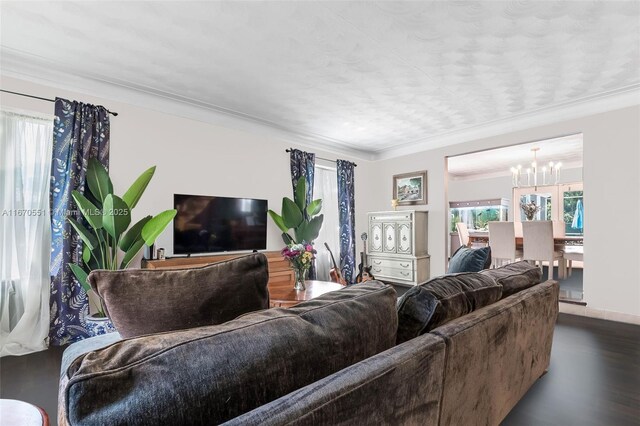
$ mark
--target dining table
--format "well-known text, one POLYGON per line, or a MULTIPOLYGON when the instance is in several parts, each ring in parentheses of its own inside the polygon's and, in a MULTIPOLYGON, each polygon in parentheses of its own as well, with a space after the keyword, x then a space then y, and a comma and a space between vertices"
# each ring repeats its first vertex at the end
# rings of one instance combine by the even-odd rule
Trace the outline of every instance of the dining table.
MULTIPOLYGON (((558 237, 554 237, 554 245, 557 246, 579 246, 583 245, 584 236, 560 236, 558 237)), ((469 243, 471 244, 475 243, 484 244, 489 244, 489 232, 475 232, 469 234, 469 243)), ((522 249, 523 245, 523 237, 515 236, 516 244, 516 248, 522 249)))

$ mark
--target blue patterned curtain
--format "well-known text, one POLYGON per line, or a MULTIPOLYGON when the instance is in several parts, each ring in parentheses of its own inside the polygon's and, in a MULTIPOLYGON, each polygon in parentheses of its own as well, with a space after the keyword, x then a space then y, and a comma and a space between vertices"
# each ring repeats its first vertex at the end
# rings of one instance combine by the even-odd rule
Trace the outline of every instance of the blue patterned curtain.
MULTIPOLYGON (((292 149, 290 153, 290 165, 292 181, 292 187, 295 192, 295 185, 301 176, 305 176, 307 188, 306 200, 308 205, 313 199, 313 192, 315 169, 315 153, 309 153, 296 149, 292 149)), ((315 264, 312 264, 308 274, 309 279, 316 279, 317 275, 315 264)))
POLYGON ((301 176, 305 176, 305 180, 307 185, 307 203, 311 202, 313 198, 313 192, 315 168, 315 154, 302 151, 293 148, 290 153, 290 163, 292 182, 292 186, 294 190, 297 182, 301 176))
POLYGON ((85 318, 88 314, 88 299, 85 291, 75 278, 68 267, 69 263, 78 263, 82 255, 82 244, 77 234, 66 219, 76 208, 71 196, 72 189, 84 193, 87 164, 90 158, 96 158, 108 168, 110 128, 108 111, 103 107, 57 98, 55 104, 55 114, 53 144, 53 155, 50 190, 52 231, 52 245, 50 271, 52 277, 50 303, 50 345, 63 345, 86 337, 85 318))
POLYGON ((353 283, 354 277, 353 275, 355 266, 355 209, 354 186, 354 163, 342 160, 337 160, 337 175, 339 214, 340 242, 340 266, 343 275, 347 283, 353 283))

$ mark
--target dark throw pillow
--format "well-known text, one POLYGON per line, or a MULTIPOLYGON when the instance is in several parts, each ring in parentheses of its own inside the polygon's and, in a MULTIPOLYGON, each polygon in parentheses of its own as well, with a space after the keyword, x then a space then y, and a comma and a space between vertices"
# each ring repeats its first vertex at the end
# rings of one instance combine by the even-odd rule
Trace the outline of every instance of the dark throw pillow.
POLYGON ((267 257, 263 254, 258 253, 198 268, 169 270, 135 269, 115 271, 98 270, 90 272, 88 280, 92 288, 103 301, 108 315, 123 338, 155 333, 223 323, 249 312, 269 308, 268 277, 267 257))
POLYGON ((491 251, 490 247, 472 248, 461 246, 450 259, 448 273, 475 272, 480 272, 481 270, 489 268, 491 264, 491 251))
POLYGON ((372 281, 325 294, 317 298, 288 309, 277 308, 250 313, 223 324, 123 340, 75 359, 64 374, 61 390, 61 418, 74 425, 173 425, 220 424, 390 348, 394 346, 397 332, 396 293, 391 286, 372 281))
POLYGON ((542 276, 540 269, 534 265, 532 265, 525 261, 512 263, 499 268, 482 271, 481 273, 491 277, 499 284, 503 286, 503 298, 511 295, 541 282, 542 276))
POLYGON ((397 304, 398 318, 398 331, 397 344, 402 343, 432 330, 452 320, 500 300, 502 293, 502 287, 494 281, 491 277, 477 273, 460 273, 434 278, 426 283, 412 288, 399 299, 397 304))

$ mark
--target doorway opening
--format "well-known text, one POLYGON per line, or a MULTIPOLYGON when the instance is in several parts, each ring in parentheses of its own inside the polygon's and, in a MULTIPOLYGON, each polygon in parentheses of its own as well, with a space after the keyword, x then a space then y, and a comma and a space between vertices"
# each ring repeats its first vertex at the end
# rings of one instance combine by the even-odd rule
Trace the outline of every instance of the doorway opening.
MULTIPOLYGON (((523 222, 536 221, 548 221, 553 230, 554 257, 558 257, 552 264, 546 259, 539 262, 543 271, 543 279, 548 279, 551 267, 552 277, 560 282, 560 299, 565 302, 583 304, 584 248, 584 221, 585 211, 583 177, 583 138, 581 133, 474 152, 448 157, 446 163, 447 183, 446 198, 448 215, 447 226, 448 244, 447 249, 450 256, 462 243, 473 247, 498 244, 497 239, 491 242, 488 224, 493 221, 513 222, 517 251, 523 259, 521 251, 526 243, 534 244, 536 239, 525 239, 523 233, 523 222), (462 226, 464 233, 457 232, 462 226)), ((494 262, 493 266, 504 264, 501 259, 494 262)))

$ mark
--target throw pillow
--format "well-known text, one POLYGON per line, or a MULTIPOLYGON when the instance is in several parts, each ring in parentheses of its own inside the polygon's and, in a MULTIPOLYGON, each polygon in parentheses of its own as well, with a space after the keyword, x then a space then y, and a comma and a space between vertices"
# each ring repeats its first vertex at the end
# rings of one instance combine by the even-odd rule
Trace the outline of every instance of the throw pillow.
POLYGON ((79 357, 65 370, 61 384, 61 415, 70 424, 94 425, 113 424, 139 425, 154 424, 160 425, 219 424, 281 397, 394 346, 397 332, 396 293, 393 287, 374 281, 326 294, 288 309, 270 309, 247 314, 224 324, 128 339, 79 357))
POLYGON ((133 269, 114 271, 98 270, 90 272, 88 280, 92 288, 104 302, 107 314, 123 338, 155 333, 223 323, 249 312, 269 308, 267 257, 262 254, 257 253, 239 258, 198 268, 169 270, 133 269))
POLYGON ((503 286, 503 298, 511 295, 541 282, 542 275, 539 268, 525 261, 512 263, 499 268, 482 271, 481 273, 491 277, 499 284, 503 286))
POLYGON ((397 340, 398 344, 414 338, 430 331, 452 320, 500 300, 503 288, 490 277, 476 273, 460 273, 434 278, 426 283, 412 288, 403 295, 398 301, 397 306, 399 327, 397 340))
POLYGON ((481 270, 489 268, 491 264, 491 251, 490 247, 472 248, 461 246, 450 259, 448 273, 473 272, 480 272, 481 270))

